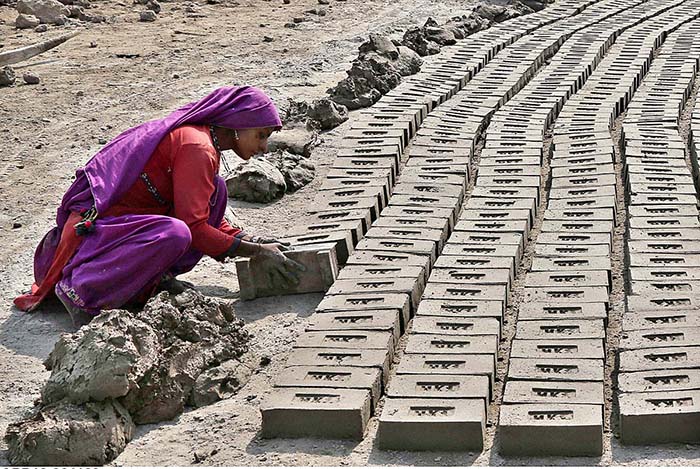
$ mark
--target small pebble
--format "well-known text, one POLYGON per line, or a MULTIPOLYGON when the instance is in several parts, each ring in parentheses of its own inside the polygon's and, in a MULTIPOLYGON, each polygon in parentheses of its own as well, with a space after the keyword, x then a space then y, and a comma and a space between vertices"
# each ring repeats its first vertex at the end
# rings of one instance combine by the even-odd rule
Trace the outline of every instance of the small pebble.
POLYGON ((140 21, 143 22, 152 22, 156 21, 157 17, 157 15, 154 11, 150 10, 147 10, 140 12, 140 21))
POLYGON ((275 39, 269 36, 264 36, 263 38, 263 42, 273 42, 274 40, 275 39))
POLYGON ((104 138, 99 138, 98 141, 98 143, 103 145, 107 143, 107 140, 104 138))
POLYGON ((13 229, 18 229, 22 227, 22 224, 18 222, 14 222, 13 225, 13 229))
POLYGON ((23 74, 23 79, 26 84, 33 85, 38 84, 41 82, 40 78, 36 75, 30 72, 27 72, 23 74))
POLYGON ((39 24, 34 30, 35 32, 40 33, 46 32, 48 30, 48 26, 45 24, 39 24))
POLYGON ((286 4, 290 4, 291 2, 291 0, 283 0, 283 3, 286 4))
POLYGON ((81 97, 85 95, 84 91, 80 90, 76 92, 76 96, 79 97, 81 97))
POLYGON ((318 0, 318 3, 322 5, 328 5, 330 3, 329 0, 318 0))
POLYGON ((305 19, 302 17, 294 17, 293 20, 293 22, 298 24, 299 23, 303 22, 305 19))

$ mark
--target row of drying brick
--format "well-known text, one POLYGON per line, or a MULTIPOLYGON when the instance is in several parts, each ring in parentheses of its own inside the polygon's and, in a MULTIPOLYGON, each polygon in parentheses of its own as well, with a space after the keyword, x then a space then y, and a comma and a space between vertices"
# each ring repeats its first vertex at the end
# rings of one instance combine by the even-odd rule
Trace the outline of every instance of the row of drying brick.
POLYGON ((696 20, 683 26, 669 36, 630 105, 623 126, 626 156, 625 165, 626 186, 629 194, 628 217, 629 232, 627 250, 629 277, 627 307, 623 319, 623 334, 620 341, 619 376, 620 438, 626 444, 645 444, 676 442, 697 442, 700 438, 697 430, 700 417, 700 383, 695 368, 700 364, 693 352, 700 349, 700 330, 694 318, 699 317, 700 282, 692 279, 700 274, 700 260, 693 246, 700 237, 696 192, 693 173, 697 176, 697 161, 687 164, 685 143, 679 131, 680 116, 692 90, 700 61, 700 21, 696 20))
MULTIPOLYGON (((510 365, 499 426, 502 453, 514 454, 598 455, 602 454, 605 316, 611 284, 611 251, 617 198, 613 146, 608 129, 594 127, 601 120, 589 119, 594 126, 587 126, 586 116, 609 113, 608 101, 614 93, 642 77, 646 69, 630 67, 646 52, 641 48, 637 58, 627 52, 640 43, 635 38, 635 30, 655 31, 648 23, 623 34, 598 66, 581 90, 558 109, 562 102, 555 100, 549 110, 543 105, 543 114, 558 113, 553 143, 551 186, 549 204, 545 212, 542 232, 546 234, 548 221, 558 221, 559 234, 569 237, 573 243, 562 247, 564 252, 551 252, 544 256, 537 248, 531 271, 527 274, 524 298, 529 292, 544 289, 559 308, 574 307, 569 312, 592 309, 602 312, 602 317, 573 321, 571 316, 564 315, 543 325, 544 339, 536 336, 516 337, 512 343, 510 365), (544 382, 521 376, 519 365, 521 349, 532 353, 526 360, 534 360, 540 368, 549 371, 544 382), (540 272, 541 258, 561 267, 558 271, 540 272), (608 70, 625 67, 627 72, 601 79, 608 70), (548 276, 550 283, 541 287, 529 279, 548 276), (521 399, 511 404, 508 396, 514 393, 521 399), (530 394, 522 395, 516 391, 529 388, 530 394), (568 209, 560 210, 561 205, 567 205, 568 209)), ((601 29, 599 39, 607 39, 599 44, 588 40, 578 52, 593 53, 595 61, 620 31, 673 6, 678 2, 657 2, 631 11, 627 23, 609 24, 608 38, 601 29)), ((547 246, 547 238, 538 238, 537 246, 547 246)), ((520 315, 517 327, 530 321, 520 315)), ((532 122, 534 128, 549 122, 532 122)), ((618 105, 613 112, 620 113, 624 108, 618 105)))
MULTIPOLYGON (((307 332, 299 338, 285 369, 275 382, 276 388, 263 406, 263 434, 270 436, 299 436, 310 435, 333 438, 362 438, 369 417, 386 383, 390 364, 398 339, 421 295, 430 269, 451 229, 466 186, 469 161, 473 148, 445 135, 449 122, 433 108, 449 98, 504 46, 535 27, 524 28, 522 22, 512 21, 461 44, 436 64, 425 68, 421 75, 394 90, 370 110, 372 117, 355 122, 339 154, 313 210, 319 218, 292 241, 298 243, 335 242, 342 262, 347 264, 310 320, 307 332), (361 205, 367 207, 360 223, 349 217, 337 217, 337 208, 350 209, 361 205), (404 149, 411 138, 413 151, 404 171, 399 175, 404 149), (347 177, 345 170, 370 170, 351 175, 371 177, 347 177)), ((564 2, 561 6, 540 14, 531 24, 545 24, 562 15, 575 13, 580 7, 573 2, 564 2)))
MULTIPOLYGON (((388 389, 388 394, 378 427, 378 445, 387 449, 477 450, 482 447, 488 400, 493 392, 496 358, 500 338, 502 317, 509 298, 516 267, 520 261, 536 206, 540 180, 517 180, 521 199, 514 199, 502 191, 512 187, 510 179, 480 173, 480 183, 471 195, 455 226, 455 230, 434 266, 412 325, 405 352, 388 389), (505 202, 510 208, 501 210, 505 202)), ((516 49, 508 49, 501 54, 442 110, 446 116, 464 119, 462 133, 477 132, 491 112, 514 95, 533 75, 533 69, 542 66, 544 56, 550 55, 571 32, 556 24, 556 30, 540 31, 515 43, 516 49), (520 63, 521 76, 511 63, 520 63)), ((610 1, 592 6, 579 16, 586 16, 590 10, 598 10, 575 25, 580 28, 611 13, 610 8, 622 2, 610 1)), ((495 169, 500 155, 486 155, 482 152, 480 168, 495 169)), ((521 350, 522 355, 530 354, 530 350, 521 350)))

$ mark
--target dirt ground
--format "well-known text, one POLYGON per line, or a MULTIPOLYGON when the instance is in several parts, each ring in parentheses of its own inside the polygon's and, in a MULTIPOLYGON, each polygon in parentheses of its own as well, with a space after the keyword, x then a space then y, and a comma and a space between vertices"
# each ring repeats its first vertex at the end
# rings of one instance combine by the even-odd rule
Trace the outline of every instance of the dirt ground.
MULTIPOLYGON (((12 299, 32 282, 32 251, 45 232, 54 225, 55 210, 76 169, 110 139, 131 126, 161 116, 221 85, 250 84, 266 89, 281 106, 290 97, 307 100, 322 97, 342 76, 370 31, 400 35, 407 27, 423 23, 429 15, 440 21, 469 10, 469 1, 393 0, 329 0, 329 5, 319 5, 317 0, 225 1, 219 3, 167 2, 155 23, 138 23, 139 6, 128 1, 97 1, 93 10, 109 17, 109 23, 85 27, 83 33, 60 47, 16 67, 19 73, 30 70, 41 77, 41 85, 20 85, 0 89, 0 381, 0 432, 29 409, 48 375, 42 364, 61 333, 74 331, 68 317, 57 303, 46 304, 39 313, 27 315, 11 307, 12 299), (291 29, 283 26, 296 17, 307 19, 291 29), (328 10, 326 16, 304 13, 318 7, 328 10)), ((260 418, 258 407, 321 295, 307 295, 240 302, 234 266, 207 260, 183 278, 195 283, 204 294, 234 299, 236 312, 255 336, 254 349, 273 358, 270 366, 263 368, 235 398, 185 413, 174 421, 140 427, 137 436, 113 465, 423 465, 700 465, 700 452, 693 446, 622 448, 607 433, 608 448, 602 458, 505 460, 492 450, 495 421, 491 420, 486 450, 482 453, 411 453, 379 451, 375 446, 376 420, 372 420, 367 437, 361 443, 317 440, 264 440, 259 438, 260 418)), ((318 169, 316 181, 298 192, 268 205, 230 203, 250 233, 282 235, 301 218, 319 187, 340 136, 349 128, 348 122, 323 136, 324 142, 311 156, 318 169)), ((15 9, 0 6, 0 51, 26 45, 77 27, 50 27, 46 34, 14 30, 15 9)), ((7 465, 4 443, 0 442, 0 465, 7 465)))

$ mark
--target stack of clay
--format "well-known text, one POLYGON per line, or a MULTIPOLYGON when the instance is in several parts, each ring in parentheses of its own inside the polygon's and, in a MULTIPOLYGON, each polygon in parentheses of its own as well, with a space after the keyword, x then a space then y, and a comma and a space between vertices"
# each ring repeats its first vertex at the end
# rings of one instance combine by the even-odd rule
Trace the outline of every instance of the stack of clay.
MULTIPOLYGON (((379 420, 378 437, 380 447, 394 449, 455 450, 481 449, 487 417, 486 413, 493 391, 503 315, 508 304, 516 267, 520 261, 537 205, 541 151, 547 111, 558 102, 542 94, 546 91, 534 86, 520 103, 532 103, 538 110, 521 108, 519 114, 513 110, 503 122, 523 121, 525 115, 539 121, 539 131, 531 132, 529 142, 511 137, 517 133, 497 127, 493 133, 489 127, 487 147, 481 154, 482 167, 473 191, 431 273, 412 325, 405 352, 389 385, 384 410, 379 420), (512 159, 527 158, 525 166, 534 159, 536 171, 528 173, 496 173, 497 168, 523 169, 512 159)), ((585 27, 629 6, 610 0, 589 7, 577 16, 560 21, 536 31, 505 48, 451 100, 429 116, 424 123, 438 123, 443 140, 451 139, 470 151, 492 115, 533 78, 536 72, 572 32, 585 27)), ((459 161, 455 159, 448 168, 458 167, 459 161)), ((414 153, 413 148, 407 168, 411 167, 414 153)), ((442 148, 435 144, 433 150, 438 151, 442 148)))
POLYGON ((619 378, 620 439, 627 444, 645 444, 700 441, 697 416, 700 411, 700 349, 700 252, 700 226, 693 172, 689 168, 685 143, 679 131, 679 120, 696 78, 700 61, 700 20, 694 20, 669 36, 630 105, 624 121, 625 179, 629 194, 627 258, 629 278, 627 308, 623 317, 623 333, 620 340, 619 378))
POLYGON ((617 198, 614 150, 610 129, 614 121, 622 112, 649 67, 653 53, 666 33, 696 15, 696 4, 686 4, 663 14, 675 2, 660 0, 646 3, 625 13, 604 27, 592 29, 606 41, 590 51, 571 49, 586 54, 580 57, 598 66, 581 89, 566 102, 558 116, 553 139, 552 178, 549 200, 531 269, 527 276, 524 303, 519 312, 517 336, 512 345, 511 357, 499 428, 503 452, 510 454, 600 455, 602 451, 603 416, 604 347, 605 329, 611 284, 611 257, 617 198), (621 35, 601 61, 602 54, 621 29, 629 28, 645 18, 651 18, 621 35))
MULTIPOLYGON (((389 364, 400 335, 415 310, 432 267, 450 233, 463 200, 475 135, 465 140, 460 132, 474 125, 469 119, 471 105, 452 98, 459 105, 444 112, 438 106, 453 96, 496 56, 497 52, 520 37, 558 19, 580 12, 581 2, 570 1, 529 17, 529 22, 514 20, 464 40, 417 76, 401 84, 355 122, 319 196, 315 223, 292 241, 299 243, 336 242, 341 259, 347 264, 313 316, 309 330, 299 338, 287 368, 276 382, 276 388, 262 407, 264 436, 316 436, 362 439, 373 404, 377 401, 389 374, 389 364), (361 382, 356 368, 369 368, 378 370, 361 382), (409 156, 403 152, 409 140, 415 135, 409 156), (406 162, 406 169, 398 175, 402 162, 406 162)), ((410 434, 406 419, 412 419, 412 399, 399 399, 386 402, 407 411, 394 434, 410 434)), ((468 435, 469 445, 481 440, 483 417, 476 432, 468 435)), ((415 434, 400 444, 420 448, 415 434)), ((522 86, 515 71, 509 86, 522 86)), ((511 67, 503 59, 493 72, 511 67)), ((429 425, 430 409, 418 418, 429 425)), ((383 445, 394 446, 390 438, 382 438, 383 445)), ((475 92, 487 82, 482 80, 473 88, 475 92)), ((501 77, 489 75, 490 82, 501 77)), ((511 47, 514 58, 518 47, 511 47)), ((498 100, 483 104, 494 106, 498 100)), ((485 406, 482 398, 482 417, 485 406)))

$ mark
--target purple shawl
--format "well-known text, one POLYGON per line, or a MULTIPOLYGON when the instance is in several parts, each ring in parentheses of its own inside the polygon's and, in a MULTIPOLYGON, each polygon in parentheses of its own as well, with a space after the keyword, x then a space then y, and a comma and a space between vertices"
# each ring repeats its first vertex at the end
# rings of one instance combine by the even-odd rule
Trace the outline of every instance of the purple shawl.
POLYGON ((164 118, 147 122, 123 132, 91 158, 85 166, 76 172, 76 179, 64 196, 57 214, 57 227, 62 229, 71 211, 79 211, 94 206, 99 213, 103 213, 119 200, 134 183, 162 139, 172 130, 180 126, 190 124, 209 124, 232 129, 241 129, 270 127, 281 128, 282 124, 276 108, 269 97, 256 87, 245 86, 241 87, 225 87, 217 89, 201 100, 187 104, 164 118))

